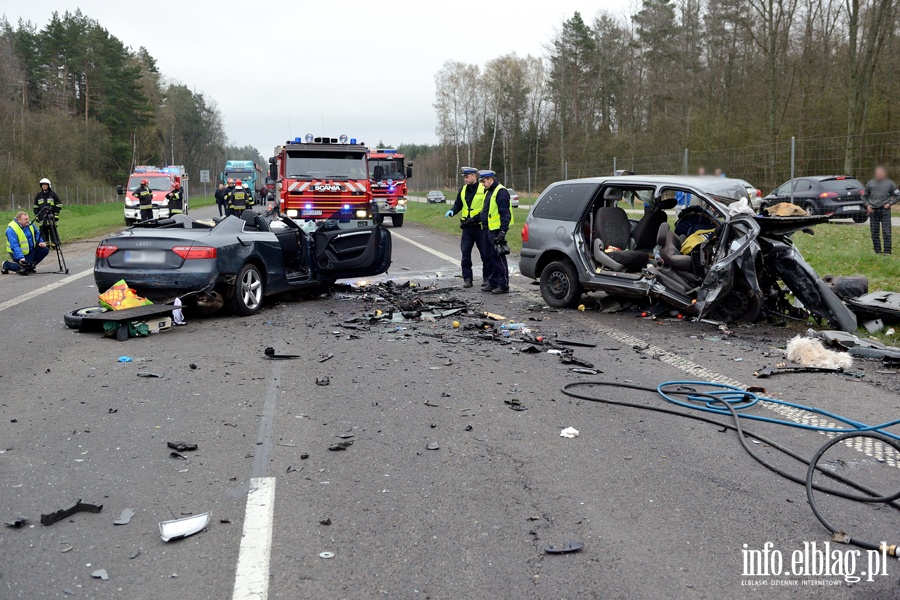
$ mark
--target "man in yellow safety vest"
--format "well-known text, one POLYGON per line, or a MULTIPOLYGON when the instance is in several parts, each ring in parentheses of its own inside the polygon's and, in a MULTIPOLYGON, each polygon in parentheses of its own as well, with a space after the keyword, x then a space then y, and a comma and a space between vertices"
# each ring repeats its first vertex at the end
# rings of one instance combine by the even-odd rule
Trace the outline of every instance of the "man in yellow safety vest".
POLYGON ((43 240, 38 229, 30 221, 28 214, 20 211, 9 224, 6 231, 6 250, 11 260, 4 261, 0 269, 0 273, 7 274, 11 271, 16 272, 21 275, 27 275, 35 270, 35 266, 43 260, 49 253, 47 245, 43 240))
POLYGON ((485 189, 478 180, 477 169, 470 167, 463 167, 461 171, 464 179, 464 185, 460 188, 453 206, 444 216, 448 218, 458 214, 460 218, 460 227, 462 231, 460 247, 462 256, 461 261, 462 274, 465 288, 471 288, 473 284, 472 253, 473 247, 477 247, 482 263, 482 271, 483 281, 487 284, 487 271, 481 219, 481 213, 485 196, 485 189))

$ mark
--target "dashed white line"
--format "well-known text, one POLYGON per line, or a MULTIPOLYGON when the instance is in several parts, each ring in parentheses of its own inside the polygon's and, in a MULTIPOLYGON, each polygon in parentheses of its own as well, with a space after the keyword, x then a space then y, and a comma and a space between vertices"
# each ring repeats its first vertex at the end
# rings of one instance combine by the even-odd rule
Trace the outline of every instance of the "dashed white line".
POLYGON ((245 518, 232 600, 266 600, 268 596, 271 546, 273 533, 275 486, 275 477, 251 478, 249 493, 247 497, 245 518))
POLYGON ((61 287, 86 276, 93 273, 93 267, 83 271, 69 276, 52 283, 26 293, 4 302, 0 304, 0 312, 4 311, 45 293, 61 287))
MULTIPOLYGON (((717 373, 698 364, 656 346, 650 345, 644 340, 609 326, 594 324, 597 330, 615 340, 631 346, 644 347, 662 362, 674 367, 696 377, 700 380, 726 384, 744 389, 748 388, 746 384, 717 373)), ((830 428, 847 427, 847 425, 833 422, 823 416, 800 409, 761 400, 759 404, 789 420, 802 424, 830 428)), ((843 444, 862 452, 866 455, 883 461, 890 466, 900 467, 900 458, 894 449, 877 440, 857 438, 850 438, 843 444)), ((833 437, 838 434, 830 432, 817 432, 828 437, 833 437)))

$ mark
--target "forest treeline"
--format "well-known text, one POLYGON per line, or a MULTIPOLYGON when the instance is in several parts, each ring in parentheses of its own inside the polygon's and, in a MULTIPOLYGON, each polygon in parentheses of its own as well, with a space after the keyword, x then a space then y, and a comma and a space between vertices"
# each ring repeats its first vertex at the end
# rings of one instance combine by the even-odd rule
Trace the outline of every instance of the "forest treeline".
MULTIPOLYGON (((123 183, 134 164, 182 164, 196 177, 199 169, 223 167, 227 149, 227 139, 215 100, 181 83, 168 81, 144 46, 133 50, 91 18, 78 11, 54 14, 40 30, 35 24, 20 20, 14 27, 4 16, 0 21, 0 161, 0 193, 34 191, 41 176, 72 186, 109 185, 123 183)), ((242 155, 227 158, 242 158, 248 148, 233 149, 242 155)))
POLYGON ((758 179, 777 180, 792 135, 805 140, 830 137, 828 159, 814 164, 852 174, 870 168, 875 161, 893 161, 898 148, 892 143, 869 149, 866 135, 900 129, 896 107, 900 82, 900 45, 897 38, 898 0, 643 0, 640 10, 625 18, 602 12, 587 22, 578 12, 561 24, 543 56, 520 56, 512 52, 479 65, 448 61, 435 76, 438 146, 416 150, 421 173, 433 179, 455 181, 459 165, 492 166, 508 183, 524 189, 526 175, 552 180, 573 174, 572 165, 578 165, 577 175, 610 173, 616 156, 619 168, 642 167, 646 157, 672 156, 671 168, 681 170, 683 149, 709 160, 725 149, 752 148, 732 170, 752 171, 758 179))

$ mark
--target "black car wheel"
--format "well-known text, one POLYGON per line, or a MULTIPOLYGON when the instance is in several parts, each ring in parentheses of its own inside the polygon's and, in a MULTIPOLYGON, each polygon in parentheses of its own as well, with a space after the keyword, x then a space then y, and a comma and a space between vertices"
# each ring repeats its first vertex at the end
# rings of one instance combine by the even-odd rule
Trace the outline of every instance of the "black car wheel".
POLYGON ((855 223, 865 223, 868 219, 868 215, 866 214, 859 214, 853 216, 852 219, 855 223))
POLYGON ((373 222, 376 224, 383 224, 385 218, 381 215, 375 215, 373 218, 373 222))
POLYGON ((802 208, 811 216, 817 215, 818 213, 816 206, 811 202, 806 202, 802 204, 802 208))
POLYGON ((761 294, 755 294, 747 283, 743 281, 735 284, 729 293, 714 310, 714 315, 721 320, 734 323, 752 323, 756 321, 762 308, 761 294))
POLYGON ((582 294, 582 287, 578 279, 577 273, 573 265, 568 261, 555 261, 546 266, 541 273, 540 282, 542 297, 549 306, 556 308, 571 308, 577 304, 582 294))
POLYGON ((248 263, 240 271, 228 302, 229 309, 236 314, 244 316, 249 316, 257 313, 261 308, 264 295, 264 286, 261 274, 255 265, 248 263))
POLYGON ((72 329, 80 329, 82 322, 82 316, 91 315, 102 313, 107 311, 106 308, 99 306, 93 306, 73 310, 64 314, 64 321, 66 326, 72 329))
POLYGON ((402 227, 404 219, 404 215, 402 214, 395 214, 391 216, 392 222, 393 227, 402 227))

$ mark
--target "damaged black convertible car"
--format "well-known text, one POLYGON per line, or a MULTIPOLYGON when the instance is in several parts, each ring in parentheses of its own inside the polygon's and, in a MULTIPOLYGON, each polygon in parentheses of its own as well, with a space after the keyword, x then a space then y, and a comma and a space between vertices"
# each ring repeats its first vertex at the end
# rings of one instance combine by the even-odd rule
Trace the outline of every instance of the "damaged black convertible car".
POLYGON ((737 181, 724 178, 663 176, 614 176, 565 181, 550 185, 533 205, 522 231, 521 271, 524 276, 539 280, 543 299, 553 307, 575 307, 584 291, 601 291, 613 297, 645 298, 666 303, 687 315, 746 323, 769 317, 805 319, 809 314, 837 329, 856 331, 856 316, 817 275, 793 244, 792 235, 829 220, 827 216, 758 217, 742 199, 747 193, 737 181), (640 220, 631 220, 619 203, 635 205, 639 199, 646 209, 640 220), (675 208, 679 198, 683 208, 673 221, 666 211, 675 208))
POLYGON ((245 211, 242 217, 230 216, 212 221, 195 220, 183 214, 134 226, 117 235, 102 240, 96 251, 94 278, 99 290, 104 290, 123 279, 141 295, 151 300, 164 302, 180 297, 209 313, 226 306, 235 314, 250 315, 259 311, 266 296, 289 292, 306 292, 321 289, 339 279, 369 277, 386 272, 391 262, 391 239, 389 231, 381 226, 342 228, 338 221, 329 219, 299 224, 286 216, 269 221, 253 211, 245 211))

